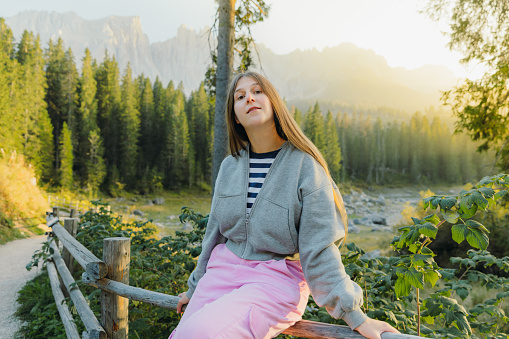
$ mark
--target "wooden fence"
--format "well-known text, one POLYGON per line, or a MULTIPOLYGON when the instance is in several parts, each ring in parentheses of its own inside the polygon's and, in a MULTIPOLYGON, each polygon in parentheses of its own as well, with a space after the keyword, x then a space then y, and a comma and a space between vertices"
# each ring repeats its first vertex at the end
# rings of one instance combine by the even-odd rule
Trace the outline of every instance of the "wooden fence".
MULTIPOLYGON (((48 202, 49 206, 59 207, 60 213, 65 212, 69 213, 74 210, 80 213, 83 213, 90 210, 97 212, 101 206, 97 206, 87 201, 80 201, 66 200, 68 199, 48 195, 48 202)), ((109 211, 110 211, 110 205, 108 205, 103 207, 109 211)))
MULTIPOLYGON (((52 228, 51 235, 58 238, 63 246, 62 255, 55 241, 50 242, 54 252, 47 264, 53 295, 60 315, 65 328, 68 339, 80 338, 75 324, 66 304, 64 295, 70 296, 86 329, 82 334, 83 339, 103 339, 107 338, 122 339, 128 337, 128 303, 130 299, 169 309, 176 310, 179 297, 129 286, 130 238, 105 238, 103 245, 103 260, 99 259, 75 239, 78 222, 78 218, 69 218, 64 220, 64 226, 60 225, 59 208, 54 208, 52 213, 48 212, 46 218, 48 226, 52 228), (74 259, 82 266, 85 271, 82 276, 82 281, 101 290, 101 318, 98 322, 72 277, 74 259)), ((304 320, 302 320, 282 333, 307 338, 333 338, 342 339, 365 338, 348 327, 304 320)), ((413 335, 390 333, 382 333, 382 339, 399 339, 422 338, 413 335)), ((71 210, 71 215, 76 214, 71 210)))

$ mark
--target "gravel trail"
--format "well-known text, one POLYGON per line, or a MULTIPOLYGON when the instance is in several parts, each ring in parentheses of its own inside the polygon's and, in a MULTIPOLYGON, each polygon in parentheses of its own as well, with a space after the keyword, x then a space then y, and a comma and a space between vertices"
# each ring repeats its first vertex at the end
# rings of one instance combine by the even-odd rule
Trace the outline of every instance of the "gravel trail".
POLYGON ((34 268, 28 272, 25 267, 36 250, 41 248, 46 236, 42 235, 13 241, 0 246, 0 339, 13 339, 16 332, 21 324, 13 315, 18 306, 16 300, 19 289, 28 281, 34 278, 41 270, 34 268))

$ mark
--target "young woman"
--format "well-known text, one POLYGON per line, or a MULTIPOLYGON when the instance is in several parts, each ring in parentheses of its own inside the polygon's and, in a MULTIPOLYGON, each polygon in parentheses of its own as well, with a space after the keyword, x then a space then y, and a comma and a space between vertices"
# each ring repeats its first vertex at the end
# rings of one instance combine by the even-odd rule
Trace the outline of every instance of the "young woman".
POLYGON ((184 304, 189 303, 179 325, 170 335, 171 339, 190 338, 271 338, 300 320, 306 306, 310 291, 318 305, 325 306, 332 317, 344 319, 349 326, 369 338, 379 338, 382 332, 399 332, 386 323, 368 318, 361 310, 363 290, 345 273, 338 246, 346 238, 347 218, 340 193, 331 178, 325 161, 319 151, 303 133, 291 116, 281 98, 271 83, 260 74, 249 72, 235 76, 229 88, 226 110, 231 155, 223 161, 218 175, 208 223, 196 269, 188 279, 189 290, 179 295, 178 313, 184 304))

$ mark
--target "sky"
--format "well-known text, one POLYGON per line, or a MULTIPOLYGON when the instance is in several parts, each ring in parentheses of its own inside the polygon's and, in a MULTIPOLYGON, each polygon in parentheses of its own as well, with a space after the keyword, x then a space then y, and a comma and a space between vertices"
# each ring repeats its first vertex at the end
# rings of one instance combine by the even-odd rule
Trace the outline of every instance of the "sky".
MULTIPOLYGON (((460 65, 461 53, 448 51, 447 45, 448 39, 441 33, 447 30, 447 25, 434 22, 419 11, 425 0, 265 0, 271 7, 268 18, 263 22, 256 24, 252 31, 255 42, 263 44, 278 54, 285 54, 297 49, 305 50, 315 48, 319 50, 346 42, 352 43, 359 47, 372 50, 385 58, 391 67, 403 67, 409 69, 415 69, 427 64, 447 66, 458 77, 476 79, 482 75, 482 67, 474 65, 466 66, 460 65)), ((0 16, 10 17, 24 10, 41 10, 63 12, 73 11, 85 19, 98 19, 112 15, 127 16, 140 16, 143 30, 152 42, 164 41, 175 36, 178 28, 182 25, 198 30, 212 26, 217 5, 214 0, 78 0, 0 0, 0 16)))

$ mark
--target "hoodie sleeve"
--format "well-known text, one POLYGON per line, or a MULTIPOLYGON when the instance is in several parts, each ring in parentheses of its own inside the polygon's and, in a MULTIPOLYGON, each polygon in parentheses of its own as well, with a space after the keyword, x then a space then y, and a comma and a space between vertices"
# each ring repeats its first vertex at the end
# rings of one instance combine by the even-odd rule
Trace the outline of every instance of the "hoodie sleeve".
POLYGON ((345 236, 345 232, 342 220, 334 201, 332 184, 326 184, 302 196, 302 207, 299 228, 299 246, 300 258, 304 274, 314 300, 320 307, 324 306, 332 317, 345 320, 351 329, 355 329, 365 321, 368 317, 359 309, 363 302, 362 289, 346 274, 338 246, 345 236))
MULTIPOLYGON (((188 280, 189 289, 186 293, 189 298, 191 298, 199 281, 203 276, 205 274, 207 265, 213 249, 217 244, 225 243, 227 239, 220 233, 219 226, 219 221, 214 214, 216 202, 216 195, 214 194, 212 201, 210 214, 202 244, 202 250, 199 256, 196 268, 191 274, 188 280)), ((216 182, 219 181, 221 174, 221 168, 220 170, 216 182)))

